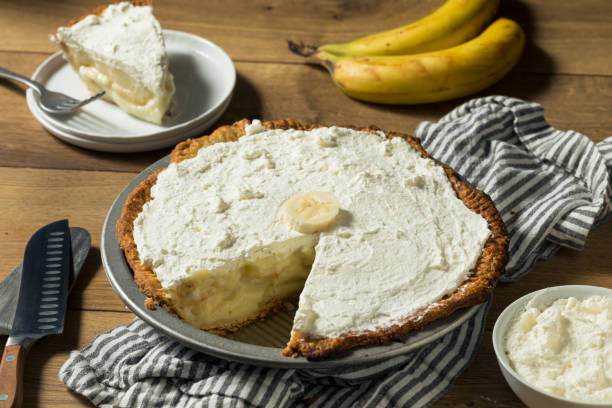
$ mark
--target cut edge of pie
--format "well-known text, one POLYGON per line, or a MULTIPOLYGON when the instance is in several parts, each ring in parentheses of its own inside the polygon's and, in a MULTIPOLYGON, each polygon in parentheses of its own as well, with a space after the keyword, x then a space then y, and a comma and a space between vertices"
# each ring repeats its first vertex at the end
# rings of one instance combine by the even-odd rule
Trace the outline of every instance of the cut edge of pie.
MULTIPOLYGON (((456 310, 485 302, 492 291, 508 260, 507 250, 509 238, 503 221, 489 196, 456 176, 453 170, 432 158, 412 136, 384 131, 387 138, 401 137, 425 158, 432 160, 443 168, 458 198, 471 210, 479 214, 487 221, 491 234, 484 246, 480 256, 468 279, 453 292, 429 306, 400 319, 395 324, 375 330, 361 330, 342 334, 334 338, 314 338, 305 333, 293 331, 287 347, 282 351, 283 356, 303 356, 310 360, 321 360, 359 346, 374 345, 404 338, 410 331, 419 330, 435 320, 449 316, 456 310)), ((142 182, 129 194, 117 224, 117 235, 120 246, 134 274, 134 281, 142 293, 148 297, 145 303, 150 310, 158 304, 180 318, 180 314, 173 308, 166 289, 164 289, 151 268, 141 263, 133 236, 134 222, 150 197, 150 190, 156 182, 158 174, 165 169, 160 169, 142 182)), ((231 125, 222 126, 209 135, 179 143, 170 154, 171 162, 176 163, 195 157, 200 149, 215 143, 236 141, 246 134, 245 128, 251 121, 244 119, 231 125)), ((269 313, 283 308, 284 299, 272 299, 262 309, 253 312, 252 317, 233 325, 206 330, 221 335, 241 328, 259 319, 265 318, 269 313)), ((268 129, 285 129, 310 130, 328 125, 317 124, 309 125, 289 119, 261 123, 268 129)), ((373 126, 362 128, 351 126, 342 126, 355 130, 376 133, 382 130, 373 126)))

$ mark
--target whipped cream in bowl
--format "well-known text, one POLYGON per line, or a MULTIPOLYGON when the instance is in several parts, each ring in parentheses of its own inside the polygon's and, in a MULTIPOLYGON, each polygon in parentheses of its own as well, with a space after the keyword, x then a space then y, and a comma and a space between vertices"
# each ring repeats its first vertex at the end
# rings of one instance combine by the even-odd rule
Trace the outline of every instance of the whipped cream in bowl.
POLYGON ((612 289, 592 286, 570 285, 547 288, 523 296, 506 308, 497 319, 493 332, 493 345, 502 374, 515 394, 529 407, 612 407, 612 289))

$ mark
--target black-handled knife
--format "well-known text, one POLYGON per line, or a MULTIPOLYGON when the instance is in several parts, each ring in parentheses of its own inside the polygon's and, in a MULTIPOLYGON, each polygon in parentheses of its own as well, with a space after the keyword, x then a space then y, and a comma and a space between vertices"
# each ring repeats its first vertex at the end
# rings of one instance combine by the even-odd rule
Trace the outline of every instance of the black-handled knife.
POLYGON ((67 220, 61 220, 47 225, 36 232, 29 240, 24 255, 22 276, 17 307, 10 335, 6 343, 0 364, 0 408, 17 407, 21 406, 23 396, 22 391, 23 364, 27 350, 38 339, 49 334, 61 333, 63 330, 67 299, 72 272, 71 271, 72 263, 70 233, 67 220))
MULTIPOLYGON (((9 336, 12 327, 19 296, 19 292, 22 276, 23 263, 20 263, 4 280, 0 282, 0 336, 4 335, 9 336)), ((91 238, 88 231, 79 227, 70 226, 70 230, 72 257, 72 274, 70 288, 71 291, 87 258, 91 245, 91 238)))

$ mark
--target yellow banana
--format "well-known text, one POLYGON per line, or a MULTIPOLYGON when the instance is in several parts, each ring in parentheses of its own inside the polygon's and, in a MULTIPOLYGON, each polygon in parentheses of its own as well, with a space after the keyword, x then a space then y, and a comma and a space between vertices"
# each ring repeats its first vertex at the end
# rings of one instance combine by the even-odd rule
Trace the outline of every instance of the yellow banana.
POLYGON ((340 56, 327 52, 318 52, 316 57, 330 72, 335 83, 346 94, 357 99, 372 102, 388 104, 416 104, 442 101, 472 94, 488 87, 506 75, 520 58, 525 40, 524 32, 518 24, 506 18, 499 18, 477 37, 458 46, 439 51, 411 55, 389 56, 340 56))
POLYGON ((411 24, 371 35, 343 44, 331 44, 314 47, 301 44, 290 43, 289 47, 294 52, 304 56, 309 56, 319 52, 327 52, 339 55, 396 55, 420 53, 448 48, 462 43, 476 36, 493 18, 499 6, 500 0, 449 0, 431 14, 411 24))

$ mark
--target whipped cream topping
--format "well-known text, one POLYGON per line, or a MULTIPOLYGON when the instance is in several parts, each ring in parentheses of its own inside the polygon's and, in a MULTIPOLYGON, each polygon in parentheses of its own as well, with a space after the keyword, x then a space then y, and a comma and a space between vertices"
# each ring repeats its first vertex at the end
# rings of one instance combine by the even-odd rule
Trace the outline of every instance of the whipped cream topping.
POLYGON ((166 76, 168 64, 164 40, 160 24, 153 15, 152 8, 148 6, 135 6, 128 2, 123 2, 116 4, 111 4, 104 10, 101 16, 90 14, 72 26, 58 28, 56 35, 51 39, 58 44, 64 43, 70 48, 88 53, 96 60, 126 73, 135 80, 140 80, 143 86, 158 94, 166 94, 166 76))
POLYGON ((258 258, 314 246, 316 253, 314 264, 301 295, 293 329, 321 337, 334 337, 353 330, 371 330, 391 324, 455 291, 465 280, 474 266, 490 233, 486 220, 466 207, 457 197, 443 169, 431 160, 425 159, 402 138, 387 139, 383 133, 375 134, 337 127, 318 128, 310 131, 267 129, 257 120, 237 142, 219 143, 200 149, 196 157, 173 164, 159 174, 148 201, 134 223, 134 237, 141 261, 152 266, 163 287, 170 288, 200 271, 218 275, 221 280, 246 261, 255 262, 258 258), (309 191, 327 192, 337 199, 340 209, 337 221, 327 230, 313 234, 300 234, 281 222, 280 214, 283 203, 292 196, 309 191))
POLYGON ((577 401, 612 403, 612 297, 593 296, 582 301, 572 297, 555 301, 550 306, 543 308, 535 307, 532 300, 509 329, 506 340, 506 348, 509 360, 513 368, 521 377, 534 386, 564 398, 577 401))

